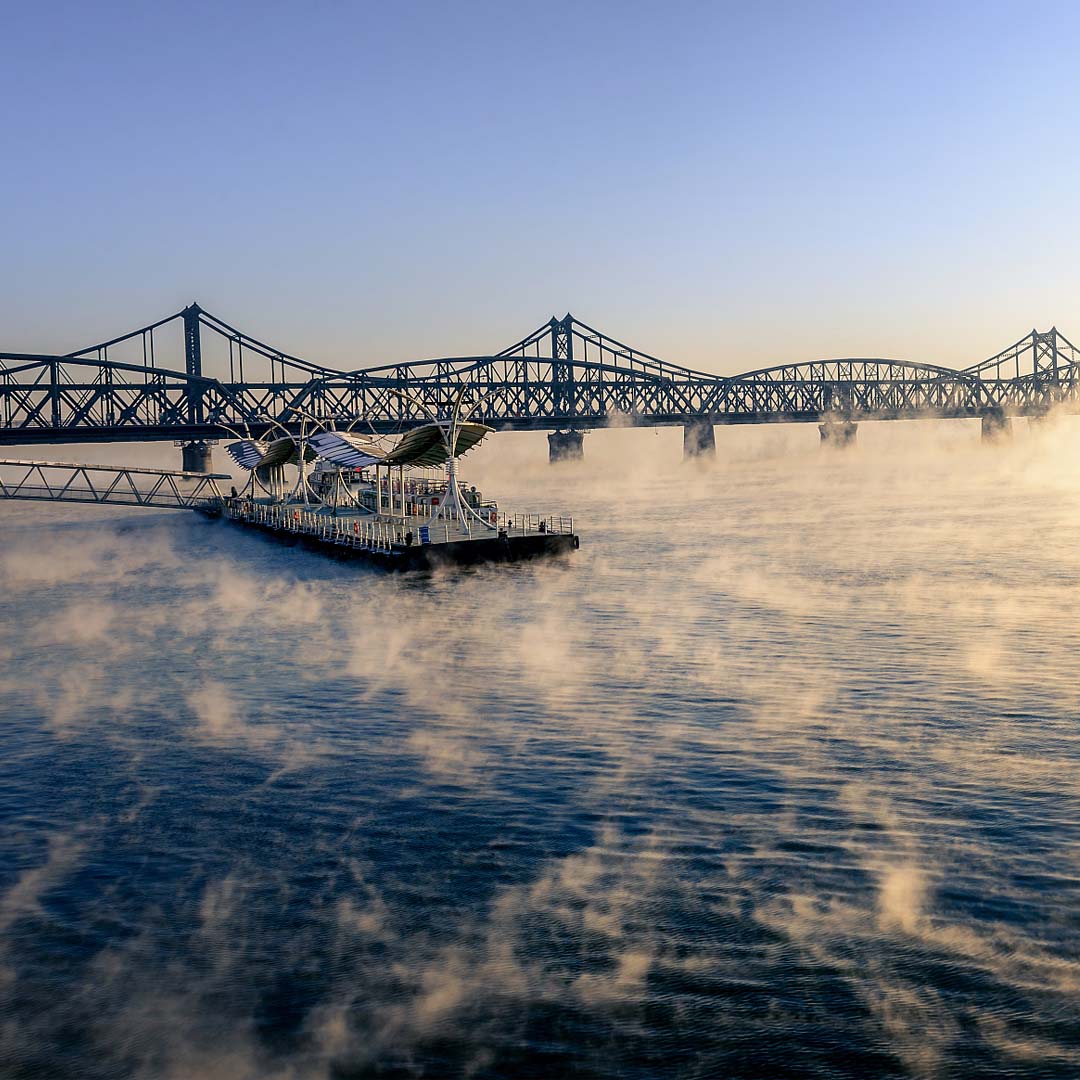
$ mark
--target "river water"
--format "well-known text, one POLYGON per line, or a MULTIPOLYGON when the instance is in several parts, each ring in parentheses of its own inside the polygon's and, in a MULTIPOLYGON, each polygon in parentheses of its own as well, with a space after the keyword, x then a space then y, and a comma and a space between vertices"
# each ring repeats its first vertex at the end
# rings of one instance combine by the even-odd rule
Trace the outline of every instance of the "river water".
MULTIPOLYGON (((362 1077, 1077 1077, 1080 1062, 1080 421, 1016 432, 1003 449, 980 446, 977 423, 863 424, 854 451, 820 451, 813 427, 718 429, 715 465, 682 464, 679 431, 612 430, 587 436, 585 464, 549 468, 542 435, 498 435, 464 462, 463 472, 506 509, 574 513, 583 546, 570 560, 409 579, 384 577, 184 513, 4 504, 0 524, 0 1069, 2 1077, 299 1080, 362 1077)), ((178 450, 54 448, 52 458, 172 462, 178 450)))

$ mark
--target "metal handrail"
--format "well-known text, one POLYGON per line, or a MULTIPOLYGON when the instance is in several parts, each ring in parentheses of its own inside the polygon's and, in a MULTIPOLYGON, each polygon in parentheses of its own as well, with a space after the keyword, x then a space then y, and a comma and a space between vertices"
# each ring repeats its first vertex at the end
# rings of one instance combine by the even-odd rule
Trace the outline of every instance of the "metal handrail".
MULTIPOLYGON (((416 541, 418 528, 404 519, 392 519, 385 517, 332 517, 290 504, 266 504, 243 498, 225 500, 225 512, 229 517, 280 531, 312 536, 337 545, 389 553, 396 546, 405 546, 405 533, 412 532, 416 541)), ((537 534, 570 535, 574 533, 574 517, 531 514, 515 514, 499 516, 498 527, 510 534, 537 534)), ((444 540, 450 541, 448 525, 444 531, 444 540)))

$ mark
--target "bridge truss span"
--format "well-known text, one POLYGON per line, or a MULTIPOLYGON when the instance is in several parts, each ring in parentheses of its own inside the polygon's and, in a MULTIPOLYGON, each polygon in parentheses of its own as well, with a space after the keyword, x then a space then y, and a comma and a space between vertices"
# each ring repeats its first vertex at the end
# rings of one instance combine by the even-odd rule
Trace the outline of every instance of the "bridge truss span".
POLYGON ((474 417, 498 429, 539 430, 604 427, 612 423, 646 425, 705 423, 815 422, 828 415, 852 420, 1042 414, 1058 404, 1073 407, 1080 398, 1080 354, 1056 328, 1030 334, 994 357, 963 369, 896 359, 853 358, 806 361, 724 377, 665 362, 567 315, 550 320, 513 345, 496 352, 359 368, 345 373, 274 348, 193 304, 172 315, 133 332, 66 354, 0 353, 0 443, 18 444, 167 439, 193 440, 299 432, 309 422, 388 433, 423 424, 427 419, 404 391, 419 387, 430 404, 450 406, 461 386, 467 387, 474 417))

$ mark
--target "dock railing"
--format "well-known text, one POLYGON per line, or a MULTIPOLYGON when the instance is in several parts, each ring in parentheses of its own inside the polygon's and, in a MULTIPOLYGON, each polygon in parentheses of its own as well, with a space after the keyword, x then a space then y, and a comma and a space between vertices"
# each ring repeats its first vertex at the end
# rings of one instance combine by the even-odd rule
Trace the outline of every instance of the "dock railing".
POLYGON ((401 520, 389 520, 373 517, 335 517, 287 504, 266 504, 247 499, 227 499, 226 512, 231 518, 277 531, 310 536, 340 546, 387 552, 395 545, 404 545, 407 528, 401 520))
MULTIPOLYGON (((224 499, 225 513, 231 518, 277 531, 310 536, 329 543, 372 551, 389 552, 396 546, 404 546, 406 534, 411 532, 414 545, 420 542, 419 527, 409 523, 408 519, 378 516, 364 517, 351 516, 337 517, 290 504, 268 504, 241 497, 224 499)), ((497 527, 512 535, 532 533, 572 534, 574 529, 573 517, 516 514, 500 516, 497 527)), ((444 522, 443 540, 450 541, 449 529, 444 522)), ((438 540, 441 531, 436 530, 433 539, 438 540)))
POLYGON ((573 517, 527 514, 499 515, 499 527, 510 533, 533 533, 574 534, 574 521, 573 517))

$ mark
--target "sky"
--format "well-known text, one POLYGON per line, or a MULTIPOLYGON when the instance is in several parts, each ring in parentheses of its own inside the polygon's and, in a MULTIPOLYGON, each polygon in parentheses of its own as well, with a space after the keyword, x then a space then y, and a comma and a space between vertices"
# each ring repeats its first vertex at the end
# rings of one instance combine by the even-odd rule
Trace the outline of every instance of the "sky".
POLYGON ((498 350, 566 311, 621 340, 673 362, 723 374, 816 357, 871 355, 966 366, 1051 323, 1080 343, 1080 142, 1079 5, 1043 3, 472 3, 49 3, 3 1, 5 91, 0 97, 0 349, 68 352, 147 323, 194 301, 250 334, 314 361, 341 367, 498 350))

